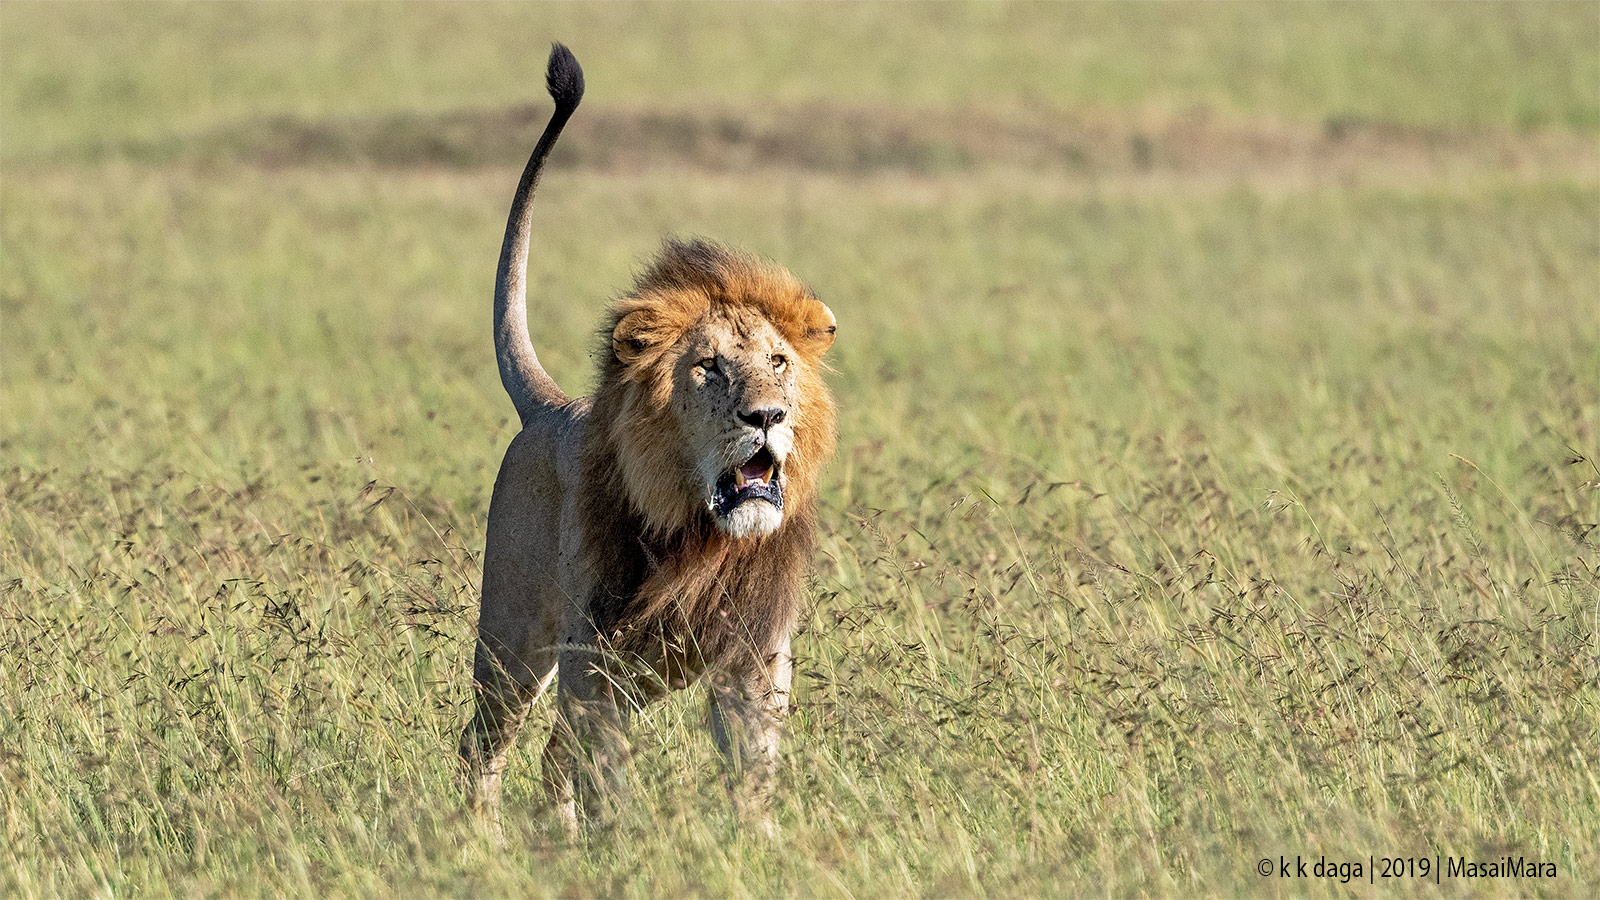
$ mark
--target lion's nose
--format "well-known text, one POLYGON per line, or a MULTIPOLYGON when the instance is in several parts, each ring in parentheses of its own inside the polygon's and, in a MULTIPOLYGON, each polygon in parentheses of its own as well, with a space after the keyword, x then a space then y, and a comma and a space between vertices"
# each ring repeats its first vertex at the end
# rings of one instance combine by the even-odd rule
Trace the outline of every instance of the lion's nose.
POLYGON ((766 407, 738 413, 738 418, 749 425, 764 430, 768 430, 773 426, 784 421, 787 412, 783 409, 776 407, 766 407))

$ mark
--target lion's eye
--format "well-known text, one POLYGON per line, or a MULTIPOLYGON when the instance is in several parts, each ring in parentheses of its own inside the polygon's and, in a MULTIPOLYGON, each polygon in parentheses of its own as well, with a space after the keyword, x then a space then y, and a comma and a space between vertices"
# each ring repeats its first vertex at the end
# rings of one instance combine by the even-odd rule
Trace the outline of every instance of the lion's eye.
POLYGON ((696 365, 708 373, 713 373, 718 371, 717 361, 715 357, 707 357, 698 361, 696 365))
POLYGON ((787 364, 787 360, 785 356, 781 355, 773 355, 771 359, 772 365, 775 371, 782 372, 785 368, 787 364))

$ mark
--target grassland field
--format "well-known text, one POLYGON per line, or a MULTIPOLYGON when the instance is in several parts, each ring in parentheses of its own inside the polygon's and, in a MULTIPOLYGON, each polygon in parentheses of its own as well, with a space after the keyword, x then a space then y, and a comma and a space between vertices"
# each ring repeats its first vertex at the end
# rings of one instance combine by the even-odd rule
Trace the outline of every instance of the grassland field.
POLYGON ((1600 48, 1600 4, 66 4, 0 4, 0 896, 931 896, 1573 897, 1600 894, 1600 48), (507 770, 508 848, 496 848, 462 811, 454 742, 464 720, 488 492, 516 419, 495 375, 489 328, 493 271, 512 185, 547 112, 541 69, 550 40, 572 45, 590 86, 537 199, 529 308, 540 357, 571 393, 591 385, 599 312, 666 233, 710 235, 782 261, 812 284, 840 319, 832 380, 842 410, 781 773, 777 845, 741 831, 729 808, 697 692, 651 708, 637 721, 634 806, 606 829, 569 842, 539 805, 538 751, 551 711, 539 708, 507 770), (1556 864, 1555 879, 1373 878, 1381 857, 1495 861, 1507 856, 1556 864), (1363 863, 1359 879, 1260 876, 1258 863, 1292 856, 1363 863))

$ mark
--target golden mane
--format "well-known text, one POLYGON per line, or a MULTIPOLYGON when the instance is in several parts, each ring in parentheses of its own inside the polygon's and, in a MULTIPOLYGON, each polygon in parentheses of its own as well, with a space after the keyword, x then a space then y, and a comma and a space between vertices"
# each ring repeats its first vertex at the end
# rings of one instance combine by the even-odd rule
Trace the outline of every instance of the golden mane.
POLYGON ((833 317, 808 288, 784 268, 711 242, 668 242, 627 293, 613 304, 606 320, 604 358, 583 452, 584 482, 595 489, 583 501, 584 543, 596 572, 613 574, 592 610, 602 636, 641 653, 649 642, 678 648, 709 661, 743 646, 770 647, 769 636, 794 625, 804 567, 814 548, 819 473, 836 442, 836 407, 823 379, 822 353, 833 343, 833 317), (671 406, 674 346, 686 332, 713 314, 764 317, 793 348, 798 395, 792 414, 795 442, 786 470, 785 517, 778 531, 764 538, 737 541, 718 533, 701 499, 685 494, 678 424, 671 406), (730 609, 729 597, 770 598, 730 609), (771 608, 751 608, 757 602, 768 602, 771 608))

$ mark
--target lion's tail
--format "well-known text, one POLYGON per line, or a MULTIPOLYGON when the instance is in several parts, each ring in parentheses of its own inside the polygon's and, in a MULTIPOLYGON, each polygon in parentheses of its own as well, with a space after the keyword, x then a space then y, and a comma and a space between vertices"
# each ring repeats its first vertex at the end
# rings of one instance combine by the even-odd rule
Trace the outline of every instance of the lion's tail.
POLYGON ((531 228, 531 204, 544 164, 562 129, 579 104, 585 88, 582 70, 570 50, 558 43, 553 45, 548 64, 547 88, 555 103, 555 110, 532 153, 514 194, 498 266, 494 306, 494 330, 497 361, 502 382, 526 427, 538 409, 567 403, 568 398, 538 362, 527 328, 526 278, 531 228))

